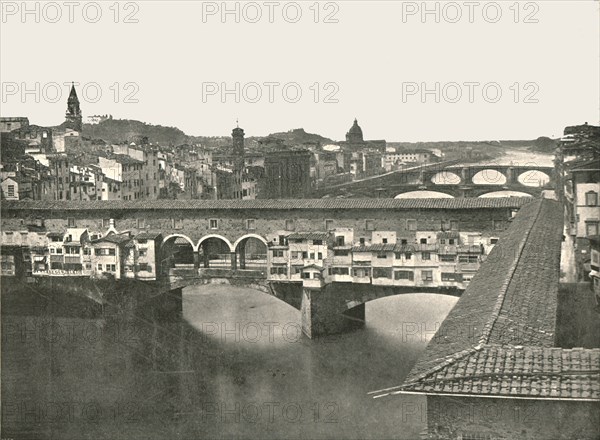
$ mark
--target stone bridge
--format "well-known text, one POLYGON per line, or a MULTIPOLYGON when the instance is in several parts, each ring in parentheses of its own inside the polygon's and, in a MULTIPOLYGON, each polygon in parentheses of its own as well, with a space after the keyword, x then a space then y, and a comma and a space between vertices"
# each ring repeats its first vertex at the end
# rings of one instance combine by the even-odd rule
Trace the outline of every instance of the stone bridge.
POLYGON ((162 287, 165 292, 177 292, 177 296, 181 299, 181 289, 192 286, 216 284, 236 286, 255 290, 272 296, 290 305, 301 312, 302 331, 310 338, 320 337, 352 330, 363 326, 365 322, 365 303, 382 298, 395 295, 417 293, 436 293, 453 296, 460 296, 464 290, 454 288, 401 286, 378 286, 336 282, 326 285, 319 289, 303 287, 302 282, 288 282, 268 281, 266 272, 255 270, 199 269, 171 269, 168 279, 162 282, 162 287))
POLYGON ((332 197, 341 196, 354 198, 367 197, 392 198, 404 193, 423 190, 440 192, 453 197, 479 197, 492 192, 509 190, 523 193, 536 197, 540 196, 543 190, 553 188, 556 179, 554 167, 533 164, 515 165, 484 164, 466 165, 458 165, 454 163, 446 163, 425 166, 406 170, 402 170, 366 180, 351 183, 333 188, 322 188, 314 194, 318 197, 332 197))
POLYGON ((528 203, 528 199, 420 199, 404 200, 382 199, 314 200, 202 200, 184 201, 172 200, 136 201, 52 202, 48 201, 2 202, 2 248, 8 250, 40 247, 40 243, 50 235, 62 237, 74 229, 87 231, 90 236, 124 233, 132 238, 152 231, 162 238, 157 244, 161 279, 147 283, 147 297, 158 305, 164 293, 171 292, 170 298, 181 298, 181 289, 194 284, 223 283, 250 287, 281 299, 301 311, 304 331, 309 336, 343 331, 364 322, 364 302, 396 294, 424 291, 458 295, 457 291, 409 286, 381 286, 334 282, 317 289, 305 287, 304 281, 274 281, 267 283, 267 249, 279 247, 286 237, 295 232, 310 233, 353 233, 347 245, 369 242, 382 233, 416 244, 417 234, 425 232, 435 235, 442 225, 455 224, 456 231, 472 232, 492 236, 509 227, 515 212, 528 203))

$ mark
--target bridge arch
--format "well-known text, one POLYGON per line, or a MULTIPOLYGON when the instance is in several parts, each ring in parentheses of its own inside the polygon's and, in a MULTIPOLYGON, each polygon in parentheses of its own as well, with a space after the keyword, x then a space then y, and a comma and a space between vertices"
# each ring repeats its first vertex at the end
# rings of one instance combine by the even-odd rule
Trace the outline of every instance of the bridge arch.
POLYGON ((196 247, 197 250, 200 250, 202 244, 206 241, 212 239, 218 239, 227 244, 230 250, 230 252, 234 252, 235 248, 228 239, 220 235, 216 234, 209 234, 209 235, 202 237, 199 241, 196 247))
POLYGON ((499 198, 520 197, 533 197, 533 195, 526 192, 521 191, 505 190, 499 191, 493 191, 482 194, 477 197, 482 198, 499 198))
POLYGON ((266 246, 268 246, 268 244, 267 240, 263 237, 257 234, 250 233, 243 236, 236 240, 232 247, 232 249, 237 250, 239 244, 244 240, 250 238, 254 238, 260 241, 266 246))
POLYGON ((452 170, 442 170, 437 173, 431 177, 430 181, 435 185, 460 185, 462 178, 452 170))
POLYGON ((267 261, 268 243, 266 239, 259 235, 251 233, 240 237, 234 244, 237 268, 244 270, 248 269, 255 270, 266 270, 267 266, 267 261))
POLYGON ((471 179, 473 184, 478 185, 503 185, 507 184, 507 177, 499 170, 491 167, 482 170, 476 173, 471 179))
POLYGON ((454 196, 450 194, 440 191, 436 189, 435 191, 424 190, 420 190, 410 191, 396 195, 394 198, 397 199, 423 198, 454 198, 454 196))
POLYGON ((217 234, 211 234, 201 238, 198 243, 197 248, 200 267, 206 268, 235 269, 235 249, 227 238, 217 234))
POLYGON ((548 174, 540 170, 527 170, 518 175, 517 180, 521 185, 531 187, 541 187, 545 186, 549 183, 551 179, 548 174))
POLYGON ((183 234, 172 234, 170 235, 165 237, 162 242, 161 247, 163 247, 167 242, 172 240, 174 239, 181 238, 187 241, 192 247, 195 252, 198 248, 195 246, 193 241, 187 236, 183 234))
POLYGON ((196 249, 192 240, 187 236, 183 234, 171 234, 163 239, 160 249, 161 271, 166 274, 168 274, 171 268, 194 266, 196 249))

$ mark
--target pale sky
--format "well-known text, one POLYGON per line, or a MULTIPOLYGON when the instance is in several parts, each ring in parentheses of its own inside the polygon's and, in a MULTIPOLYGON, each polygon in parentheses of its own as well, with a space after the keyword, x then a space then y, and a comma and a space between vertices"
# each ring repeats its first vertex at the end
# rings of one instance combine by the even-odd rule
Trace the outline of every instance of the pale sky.
MULTIPOLYGON (((366 1, 318 2, 298 2, 302 16, 293 24, 298 8, 293 2, 273 2, 273 23, 269 23, 269 2, 239 2, 239 24, 234 13, 221 18, 221 2, 171 1, 120 2, 118 23, 114 23, 116 9, 111 2, 99 2, 101 17, 91 24, 97 12, 92 2, 75 2, 72 24, 69 20, 69 7, 62 2, 28 2, 28 8, 40 10, 22 17, 21 2, 2 2, 0 78, 2 85, 1 116, 29 116, 31 124, 56 125, 63 121, 69 88, 56 89, 54 83, 78 82, 83 115, 103 114, 179 128, 189 135, 229 136, 237 118, 248 137, 299 128, 341 141, 357 116, 366 138, 404 141, 531 139, 541 136, 560 136, 565 126, 584 123, 598 124, 600 119, 599 58, 599 2, 587 1, 495 2, 454 2, 426 2, 433 12, 422 17, 422 2, 366 1), (240 103, 235 103, 235 94, 222 96, 212 86, 233 88, 240 83, 240 103), (281 89, 287 84, 288 100, 293 100, 298 86, 303 94, 298 103, 287 102, 281 89), (274 102, 269 102, 269 86, 264 83, 280 83, 272 86, 274 102), (124 102, 130 91, 139 103, 124 102), (435 103, 435 83, 439 83, 439 102, 435 103), (129 13, 138 23, 123 23, 129 13), (262 97, 258 98, 253 83, 259 84, 262 97), (96 85, 103 91, 96 103, 96 85), (434 92, 421 96, 422 86, 434 92), (498 89, 502 94, 498 102, 493 102, 498 89), (327 15, 338 23, 324 23, 327 15), (336 102, 324 103, 329 94, 336 102), (24 88, 33 92, 21 96, 24 88), (439 24, 434 10, 439 9, 439 24)), ((228 2, 228 8, 236 9, 236 2, 228 2)))

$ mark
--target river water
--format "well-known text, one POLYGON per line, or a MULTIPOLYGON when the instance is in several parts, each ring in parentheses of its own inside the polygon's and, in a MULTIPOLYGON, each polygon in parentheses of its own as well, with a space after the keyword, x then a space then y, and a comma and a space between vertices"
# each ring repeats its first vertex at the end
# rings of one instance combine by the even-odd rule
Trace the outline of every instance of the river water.
POLYGON ((183 298, 183 317, 167 322, 123 314, 100 318, 84 318, 70 311, 32 313, 28 310, 2 310, 2 437, 20 439, 104 439, 307 438, 416 438, 425 426, 425 398, 418 396, 401 396, 373 399, 368 392, 400 384, 457 298, 433 294, 399 295, 366 304, 366 327, 340 336, 310 340, 300 334, 300 312, 275 298, 252 290, 222 285, 185 288, 183 298))

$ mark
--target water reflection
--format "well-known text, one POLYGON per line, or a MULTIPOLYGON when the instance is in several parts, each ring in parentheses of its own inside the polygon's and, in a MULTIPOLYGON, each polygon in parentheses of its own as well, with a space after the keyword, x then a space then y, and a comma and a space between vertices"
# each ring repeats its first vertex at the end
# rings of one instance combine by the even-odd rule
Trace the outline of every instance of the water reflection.
POLYGON ((366 304, 367 326, 350 334, 310 341, 293 333, 300 324, 300 312, 282 302, 263 293, 226 286, 188 288, 184 293, 184 317, 169 323, 151 317, 117 315, 103 318, 9 315, 3 306, 2 383, 3 437, 129 439, 181 438, 415 438, 424 427, 424 399, 417 397, 373 400, 367 392, 401 383, 427 342, 457 299, 441 295, 408 295, 386 298, 366 304), (403 408, 408 402, 423 410, 405 414, 403 408))

